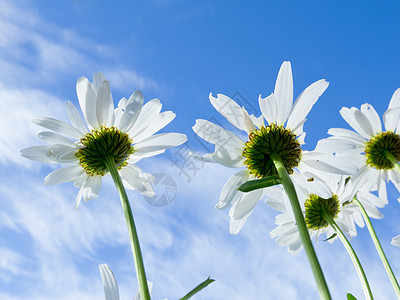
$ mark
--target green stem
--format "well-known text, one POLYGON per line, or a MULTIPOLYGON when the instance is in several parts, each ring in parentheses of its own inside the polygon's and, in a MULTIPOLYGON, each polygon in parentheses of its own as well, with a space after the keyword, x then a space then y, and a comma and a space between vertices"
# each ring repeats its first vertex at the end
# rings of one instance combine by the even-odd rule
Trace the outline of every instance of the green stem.
POLYGON ((360 201, 355 197, 354 196, 353 200, 359 207, 365 221, 371 237, 374 243, 376 249, 379 255, 383 265, 394 289, 399 300, 400 298, 400 288, 395 276, 392 270, 388 261, 381 245, 375 231, 373 227, 370 219, 365 209, 360 201))
POLYGON ((106 157, 106 165, 112 177, 120 196, 122 205, 124 212, 125 217, 127 224, 130 237, 132 251, 135 265, 141 298, 141 299, 146 300, 150 300, 150 294, 148 288, 144 265, 141 251, 138 237, 130 204, 126 192, 114 161, 112 157, 106 157))
POLYGON ((307 227, 305 222, 303 213, 301 208, 299 202, 293 183, 290 178, 282 161, 281 157, 277 154, 271 154, 270 156, 273 161, 283 185, 284 188, 290 200, 291 205, 300 236, 313 273, 316 281, 321 299, 331 299, 330 293, 327 284, 310 238, 307 227))
POLYGON ((373 298, 371 290, 367 279, 365 273, 357 256, 354 250, 351 245, 342 231, 336 223, 328 213, 324 212, 323 213, 323 217, 335 231, 339 237, 347 251, 355 267, 357 272, 363 288, 364 294, 367 300, 372 300, 373 298))
POLYGON ((400 166, 398 161, 391 152, 387 151, 384 152, 384 153, 386 157, 387 158, 389 159, 392 164, 393 164, 395 169, 396 169, 399 174, 400 174, 400 166))

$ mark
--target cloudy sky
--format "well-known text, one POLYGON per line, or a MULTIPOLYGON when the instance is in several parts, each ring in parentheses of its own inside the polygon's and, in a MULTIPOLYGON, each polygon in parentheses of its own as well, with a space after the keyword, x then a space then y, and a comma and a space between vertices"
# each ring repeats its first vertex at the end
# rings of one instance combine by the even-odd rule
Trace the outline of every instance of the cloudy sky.
MULTIPOLYGON (((171 180, 172 190, 160 185, 155 186, 159 196, 172 194, 174 200, 163 208, 152 205, 139 192, 129 192, 141 243, 148 279, 154 282, 153 299, 177 299, 210 275, 216 281, 199 294, 195 299, 317 299, 316 286, 303 251, 293 257, 269 237, 277 212, 260 202, 239 235, 230 235, 228 211, 215 209, 222 186, 235 171, 218 165, 201 164, 187 158, 186 151, 210 152, 210 145, 197 140, 191 129, 196 118, 208 119, 226 125, 226 121, 213 109, 208 99, 209 92, 230 95, 252 112, 259 115, 258 95, 267 96, 272 92, 280 65, 285 59, 292 62, 295 96, 311 83, 325 77, 331 84, 311 112, 305 127, 307 134, 305 149, 312 150, 330 127, 348 127, 339 114, 339 108, 371 103, 382 116, 393 93, 400 85, 400 18, 400 4, 396 1, 351 4, 347 1, 302 1, 269 1, 265 3, 234 1, 216 3, 212 1, 186 2, 178 0, 160 1, 112 1, 76 0, 55 1, 0 0, 0 257, 0 299, 103 299, 103 292, 98 265, 106 262, 114 272, 119 284, 121 299, 130 299, 136 294, 137 285, 125 222, 119 198, 110 178, 105 179, 99 198, 83 204, 76 211, 74 201, 77 191, 72 184, 43 186, 44 176, 59 166, 41 164, 23 159, 19 153, 20 149, 41 143, 35 136, 41 130, 29 121, 35 116, 49 116, 67 121, 65 102, 69 100, 78 105, 75 87, 77 79, 83 75, 91 79, 94 73, 101 72, 109 79, 115 103, 140 88, 146 100, 161 98, 164 110, 173 110, 178 116, 164 131, 185 133, 189 137, 186 145, 140 163, 142 170, 171 180)), ((350 260, 340 242, 330 243, 318 242, 315 246, 334 299, 344 299, 347 291, 363 299, 362 289, 350 260)), ((378 299, 394 299, 394 294, 365 227, 352 242, 363 264, 373 291, 378 299)), ((391 237, 400 234, 398 193, 389 184, 389 205, 382 209, 385 219, 373 221, 395 273, 400 274, 400 250, 390 245, 391 237)))

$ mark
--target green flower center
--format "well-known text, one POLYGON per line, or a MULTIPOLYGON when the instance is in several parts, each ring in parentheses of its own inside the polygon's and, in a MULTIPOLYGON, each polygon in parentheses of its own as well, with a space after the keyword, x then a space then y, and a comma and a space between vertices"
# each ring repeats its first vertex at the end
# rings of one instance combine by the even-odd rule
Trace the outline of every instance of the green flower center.
POLYGON ((126 133, 120 132, 117 128, 113 127, 110 128, 102 127, 98 130, 93 130, 80 140, 84 147, 80 148, 75 155, 79 158, 79 163, 85 170, 87 174, 93 176, 98 175, 103 176, 108 170, 105 162, 107 157, 113 158, 118 170, 127 165, 127 159, 134 151, 132 144, 132 141, 126 133))
POLYGON ((339 203, 338 198, 335 194, 331 198, 327 199, 322 198, 315 194, 311 194, 309 199, 306 200, 305 205, 305 221, 308 228, 316 230, 324 228, 328 226, 328 222, 324 219, 324 214, 328 214, 332 219, 336 218, 339 212, 339 203))
POLYGON ((270 156, 273 154, 279 154, 288 173, 292 175, 294 167, 297 167, 300 161, 301 151, 300 144, 296 139, 296 135, 284 127, 272 124, 266 127, 264 126, 256 130, 249 135, 249 140, 245 145, 243 156, 245 159, 245 164, 250 171, 251 174, 258 178, 262 178, 266 176, 279 175, 270 156))
POLYGON ((398 162, 400 159, 400 136, 390 131, 380 133, 370 139, 367 143, 366 147, 365 152, 367 159, 367 164, 378 169, 392 169, 394 166, 391 161, 387 157, 387 152, 391 153, 398 162))

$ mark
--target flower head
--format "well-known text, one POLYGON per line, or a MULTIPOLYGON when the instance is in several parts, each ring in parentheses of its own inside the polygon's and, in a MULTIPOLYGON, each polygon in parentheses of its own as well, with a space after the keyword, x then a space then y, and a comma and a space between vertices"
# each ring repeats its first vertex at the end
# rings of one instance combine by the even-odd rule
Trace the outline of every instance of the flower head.
MULTIPOLYGON (((375 218, 382 218, 382 215, 376 207, 382 207, 386 204, 380 199, 371 193, 358 191, 358 187, 355 186, 349 181, 347 176, 327 173, 323 172, 317 172, 318 174, 307 172, 295 172, 292 177, 298 198, 305 217, 306 224, 309 230, 310 237, 314 237, 318 238, 321 234, 326 234, 327 239, 332 242, 336 239, 335 231, 329 225, 323 215, 328 214, 348 236, 353 237, 357 235, 356 224, 363 228, 364 224, 358 205, 352 204, 353 198, 357 191, 357 198, 361 201, 369 216, 375 218)), ((300 236, 292 211, 288 197, 281 186, 274 186, 267 190, 268 198, 265 203, 281 212, 276 218, 276 223, 277 227, 271 231, 271 237, 277 237, 277 243, 281 246, 288 246, 288 251, 293 254, 297 253, 302 247, 300 236)))
POLYGON ((39 138, 51 145, 45 146, 35 146, 24 149, 21 152, 24 157, 41 162, 66 164, 67 166, 52 172, 45 179, 45 184, 56 184, 64 182, 74 182, 75 186, 80 188, 76 201, 76 206, 78 206, 82 198, 86 201, 96 198, 100 190, 102 178, 108 171, 105 162, 108 158, 115 163, 123 180, 125 187, 137 190, 147 196, 153 196, 154 192, 151 184, 152 176, 141 171, 135 164, 143 158, 163 153, 167 148, 179 145, 186 141, 186 136, 178 133, 172 133, 154 134, 174 119, 175 114, 170 111, 160 113, 162 105, 158 99, 154 99, 143 105, 143 95, 139 90, 135 91, 129 99, 123 98, 119 101, 118 108, 114 107, 109 83, 101 73, 94 74, 93 84, 85 77, 78 78, 77 91, 79 103, 84 117, 84 121, 71 101, 67 101, 66 106, 71 125, 55 119, 46 117, 36 118, 33 122, 49 130, 38 134, 39 138))
MULTIPOLYGON (((303 128, 307 115, 312 107, 328 86, 328 82, 320 80, 307 87, 293 104, 293 82, 290 62, 284 62, 279 71, 274 92, 266 98, 259 97, 259 104, 262 114, 259 118, 249 115, 247 111, 227 96, 220 94, 215 98, 210 94, 211 104, 233 125, 240 130, 245 131, 248 137, 247 141, 243 141, 238 135, 206 120, 197 120, 193 128, 196 134, 205 140, 215 145, 215 151, 198 158, 205 161, 219 163, 225 166, 236 168, 245 166, 247 168, 235 174, 228 180, 223 189, 216 207, 220 209, 230 207, 230 233, 238 233, 258 202, 265 194, 265 189, 255 190, 247 193, 243 193, 236 190, 240 185, 251 179, 278 174, 271 158, 271 154, 279 154, 288 172, 293 173, 294 169, 302 163, 317 165, 323 168, 331 170, 329 163, 322 163, 320 154, 316 153, 310 154, 303 151, 300 147, 304 142, 305 135, 303 128)), ((335 169, 346 169, 345 173, 352 173, 344 164, 335 169)))
POLYGON ((377 190, 380 197, 387 202, 387 194, 385 181, 392 181, 400 192, 400 175, 397 166, 400 159, 400 88, 395 91, 390 101, 388 108, 383 116, 383 121, 386 131, 382 130, 380 118, 374 108, 368 103, 362 105, 360 110, 354 107, 350 108, 343 107, 340 111, 341 116, 356 132, 347 129, 333 128, 328 131, 331 137, 319 141, 316 150, 324 152, 334 153, 338 153, 344 161, 350 161, 358 165, 359 171, 353 176, 352 181, 358 185, 364 185, 364 189, 377 190))

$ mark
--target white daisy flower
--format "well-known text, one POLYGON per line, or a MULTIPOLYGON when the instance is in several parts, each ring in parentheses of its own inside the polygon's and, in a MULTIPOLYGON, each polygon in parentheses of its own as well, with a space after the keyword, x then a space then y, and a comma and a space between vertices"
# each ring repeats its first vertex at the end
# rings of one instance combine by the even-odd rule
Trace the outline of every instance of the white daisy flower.
POLYGON ((139 90, 135 91, 129 99, 123 98, 119 101, 118 107, 114 109, 113 101, 109 83, 101 73, 96 73, 91 84, 86 77, 79 78, 77 82, 77 92, 80 105, 86 124, 71 101, 67 101, 66 106, 71 125, 55 119, 46 117, 36 118, 33 122, 49 130, 38 134, 39 138, 51 145, 29 147, 21 151, 22 156, 41 162, 66 164, 67 166, 52 172, 45 179, 45 184, 51 185, 66 182, 73 182, 80 189, 76 199, 77 208, 82 198, 86 201, 96 198, 100 191, 102 176, 108 173, 105 163, 107 157, 113 159, 119 171, 125 187, 129 189, 135 189, 147 196, 153 196, 154 192, 151 184, 152 176, 141 171, 135 164, 143 158, 163 153, 167 148, 177 146, 187 141, 185 134, 173 133, 154 134, 159 130, 164 127, 175 118, 175 114, 170 111, 160 113, 162 105, 158 99, 154 99, 143 105, 143 95, 139 90))
POLYGON ((396 187, 400 192, 400 175, 396 165, 400 159, 400 88, 395 91, 390 101, 388 108, 383 116, 383 121, 386 131, 382 130, 380 118, 374 108, 368 103, 362 105, 360 110, 354 107, 350 108, 343 107, 340 111, 341 116, 356 132, 347 129, 333 128, 328 131, 331 137, 319 141, 316 150, 319 151, 340 154, 343 159, 358 164, 360 170, 353 176, 352 181, 356 184, 365 185, 365 189, 377 190, 380 198, 387 202, 387 194, 385 181, 392 181, 396 187))
MULTIPOLYGON (((325 234, 329 242, 333 242, 336 238, 334 229, 330 227, 321 214, 322 209, 329 213, 344 233, 351 237, 357 236, 356 225, 364 228, 364 221, 357 205, 351 203, 356 190, 354 186, 349 182, 346 183, 346 176, 333 174, 322 173, 323 179, 314 174, 306 172, 301 173, 295 172, 292 176, 300 204, 309 232, 311 238, 316 237, 317 241, 321 234, 325 234)), ((283 213, 277 216, 275 222, 277 226, 270 234, 272 238, 277 238, 277 243, 281 246, 287 246, 290 253, 294 254, 303 248, 300 236, 290 204, 289 199, 287 195, 281 186, 274 186, 267 190, 268 198, 265 203, 283 213)), ((363 204, 369 216, 375 218, 382 218, 383 216, 375 206, 383 207, 384 203, 379 198, 372 194, 367 192, 358 192, 357 197, 363 204)))
POLYGON ((393 238, 392 239, 391 243, 393 246, 400 247, 400 235, 397 236, 393 238))
POLYGON ((224 95, 218 94, 216 99, 210 93, 210 100, 215 109, 220 113, 235 127, 246 132, 249 138, 246 143, 238 135, 206 120, 198 119, 193 127, 194 132, 206 141, 215 145, 215 151, 200 157, 195 157, 204 161, 220 163, 225 166, 235 168, 246 166, 246 169, 234 174, 227 182, 223 188, 216 208, 221 209, 232 207, 229 213, 230 217, 230 232, 234 234, 238 233, 258 202, 265 194, 265 188, 245 193, 238 191, 238 187, 249 180, 273 175, 277 175, 277 171, 270 157, 270 153, 278 153, 281 157, 289 174, 302 163, 328 171, 350 174, 355 171, 348 165, 324 160, 325 154, 303 152, 299 145, 304 144, 305 133, 303 127, 307 115, 314 104, 328 86, 328 82, 322 79, 314 83, 305 89, 293 104, 293 82, 290 62, 284 62, 280 69, 273 94, 265 98, 259 97, 259 104, 262 114, 259 118, 249 114, 244 108, 239 106, 235 101, 224 95), (263 120, 267 120, 267 126, 263 120))

